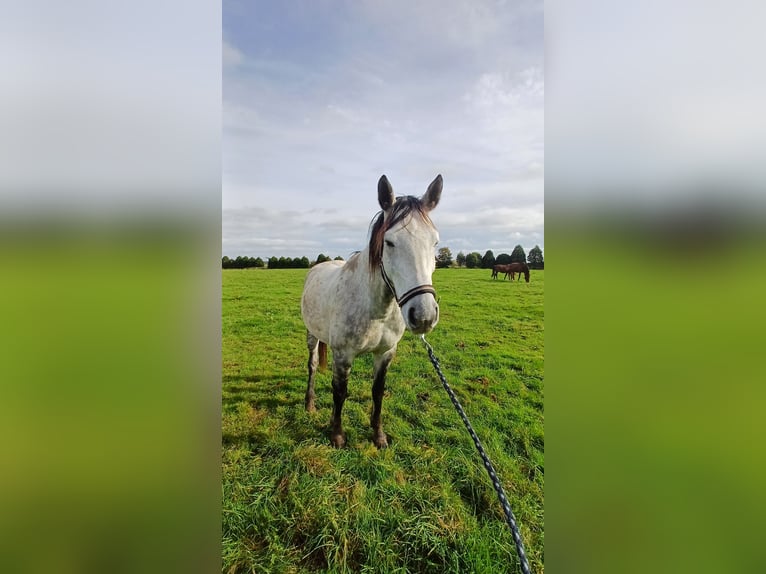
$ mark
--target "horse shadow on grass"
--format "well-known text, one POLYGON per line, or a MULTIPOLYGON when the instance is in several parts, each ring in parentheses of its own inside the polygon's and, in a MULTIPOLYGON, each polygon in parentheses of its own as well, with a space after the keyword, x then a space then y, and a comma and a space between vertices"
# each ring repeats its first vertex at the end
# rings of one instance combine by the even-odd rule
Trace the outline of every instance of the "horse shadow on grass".
POLYGON ((299 389, 300 383, 296 380, 282 376, 269 376, 252 375, 248 376, 223 376, 222 399, 223 411, 235 408, 242 403, 247 403, 254 408, 261 409, 274 410, 281 406, 293 406, 303 403, 303 397, 299 389))
MULTIPOLYGON (((224 428, 224 443, 228 445, 238 443, 256 450, 264 447, 263 443, 278 437, 280 441, 289 441, 296 445, 306 441, 321 445, 330 445, 331 426, 330 421, 333 401, 329 380, 325 381, 327 388, 318 389, 315 412, 310 413, 305 410, 305 398, 306 384, 305 377, 287 373, 280 375, 225 375, 222 379, 222 411, 226 419, 224 426, 234 424, 237 428, 236 432, 229 432, 229 428, 224 428), (239 417, 239 422, 231 423, 239 417), (253 427, 249 431, 245 427, 253 427)), ((348 448, 365 447, 373 442, 373 432, 369 425, 371 397, 369 392, 361 392, 347 399, 344 414, 344 429, 347 434, 348 448)), ((396 443, 398 437, 386 428, 390 447, 396 443)))
POLYGON ((318 410, 314 414, 305 411, 305 377, 286 372, 278 375, 226 375, 222 377, 222 411, 224 415, 224 444, 229 445, 237 444, 255 451, 269 448, 270 443, 287 441, 296 445, 307 440, 319 444, 329 444, 331 401, 318 401, 318 410))

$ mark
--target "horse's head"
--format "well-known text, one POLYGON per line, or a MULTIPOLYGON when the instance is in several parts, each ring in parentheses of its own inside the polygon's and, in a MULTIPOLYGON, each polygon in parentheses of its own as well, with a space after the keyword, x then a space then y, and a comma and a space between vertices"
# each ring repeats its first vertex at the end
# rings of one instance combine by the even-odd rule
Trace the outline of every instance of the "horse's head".
POLYGON ((395 197, 388 179, 383 174, 378 183, 378 199, 382 212, 374 224, 370 242, 370 270, 376 272, 378 267, 399 305, 407 328, 415 334, 429 333, 438 322, 439 311, 432 285, 432 275, 435 268, 435 247, 440 236, 427 214, 438 205, 443 183, 441 175, 437 176, 421 198, 406 196, 395 197))

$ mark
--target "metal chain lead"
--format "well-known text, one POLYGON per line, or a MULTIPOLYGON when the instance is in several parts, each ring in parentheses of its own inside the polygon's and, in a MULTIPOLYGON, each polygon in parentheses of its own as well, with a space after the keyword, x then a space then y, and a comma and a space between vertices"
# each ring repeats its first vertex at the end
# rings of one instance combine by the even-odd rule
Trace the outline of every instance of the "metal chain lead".
POLYGON ((446 380, 440 368, 439 361, 435 356, 432 348, 426 340, 424 335, 420 336, 427 350, 430 359, 444 388, 447 392, 455 408, 460 416, 470 435, 483 461, 485 468, 491 479, 500 501, 506 517, 507 522, 510 527, 520 562, 521 569, 524 574, 531 574, 530 568, 515 518, 502 486, 492 464, 483 448, 481 443, 456 396, 446 380))

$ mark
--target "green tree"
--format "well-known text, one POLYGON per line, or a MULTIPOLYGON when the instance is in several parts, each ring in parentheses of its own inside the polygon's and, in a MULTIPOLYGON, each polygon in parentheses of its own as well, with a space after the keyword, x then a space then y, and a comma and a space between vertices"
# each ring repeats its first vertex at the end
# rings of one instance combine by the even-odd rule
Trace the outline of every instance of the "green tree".
POLYGON ((487 251, 481 260, 481 267, 487 269, 492 268, 495 264, 495 258, 493 253, 491 250, 487 250, 487 251))
POLYGON ((480 253, 476 252, 471 252, 466 258, 466 268, 480 268, 482 263, 482 258, 480 253))
POLYGON ((265 265, 265 264, 262 258, 258 257, 255 260, 255 267, 259 268, 263 268, 265 265))
POLYGON ((462 251, 457 254, 456 258, 456 262, 459 268, 465 266, 466 262, 466 256, 462 251))
POLYGON ((268 268, 270 269, 274 269, 279 268, 279 259, 275 256, 273 256, 268 259, 268 268))
POLYGON ((225 269, 231 268, 232 264, 231 259, 227 256, 223 256, 222 259, 222 268, 225 269))
POLYGON ((436 268, 445 268, 449 267, 452 263, 452 253, 448 247, 439 248, 438 253, 436 257, 436 268))
POLYGON ((512 262, 511 256, 509 254, 505 253, 500 253, 495 260, 495 264, 498 265, 504 265, 508 264, 512 262))
POLYGON ((322 253, 320 253, 317 258, 316 260, 316 264, 332 260, 329 257, 322 253))
POLYGON ((526 261, 526 255, 521 245, 518 245, 514 247, 511 257, 512 262, 516 262, 525 263, 526 261))
POLYGON ((296 266, 299 268, 308 268, 310 267, 310 263, 309 259, 305 256, 301 258, 295 260, 293 260, 298 262, 299 264, 296 266))
POLYGON ((344 258, 340 256, 337 256, 333 259, 336 261, 344 261, 344 258))
POLYGON ((531 269, 544 269, 544 262, 543 255, 542 251, 538 245, 535 245, 535 247, 531 249, 527 257, 528 264, 531 269))

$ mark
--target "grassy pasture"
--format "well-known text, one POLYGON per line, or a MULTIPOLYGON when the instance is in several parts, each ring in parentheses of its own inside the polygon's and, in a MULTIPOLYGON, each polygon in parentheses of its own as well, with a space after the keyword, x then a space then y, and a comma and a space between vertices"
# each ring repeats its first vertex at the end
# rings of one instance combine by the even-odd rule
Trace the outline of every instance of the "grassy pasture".
MULTIPOLYGON (((306 378, 305 330, 300 317, 300 295, 307 270, 223 270, 223 461, 223 572, 474 572, 519 571, 513 542, 496 495, 473 444, 439 382, 420 341, 406 332, 389 372, 383 407, 383 425, 391 447, 380 452, 372 445, 370 428, 372 356, 358 357, 352 370, 343 419, 349 445, 340 451, 329 446, 329 424, 332 401, 329 370, 316 378, 317 413, 307 414, 303 407, 306 378)), ((433 281, 440 297, 441 321, 428 338, 500 477, 517 518, 533 571, 543 573, 544 528, 543 524, 544 448, 543 415, 544 271, 532 271, 530 283, 491 280, 489 270, 437 269, 433 281)))

